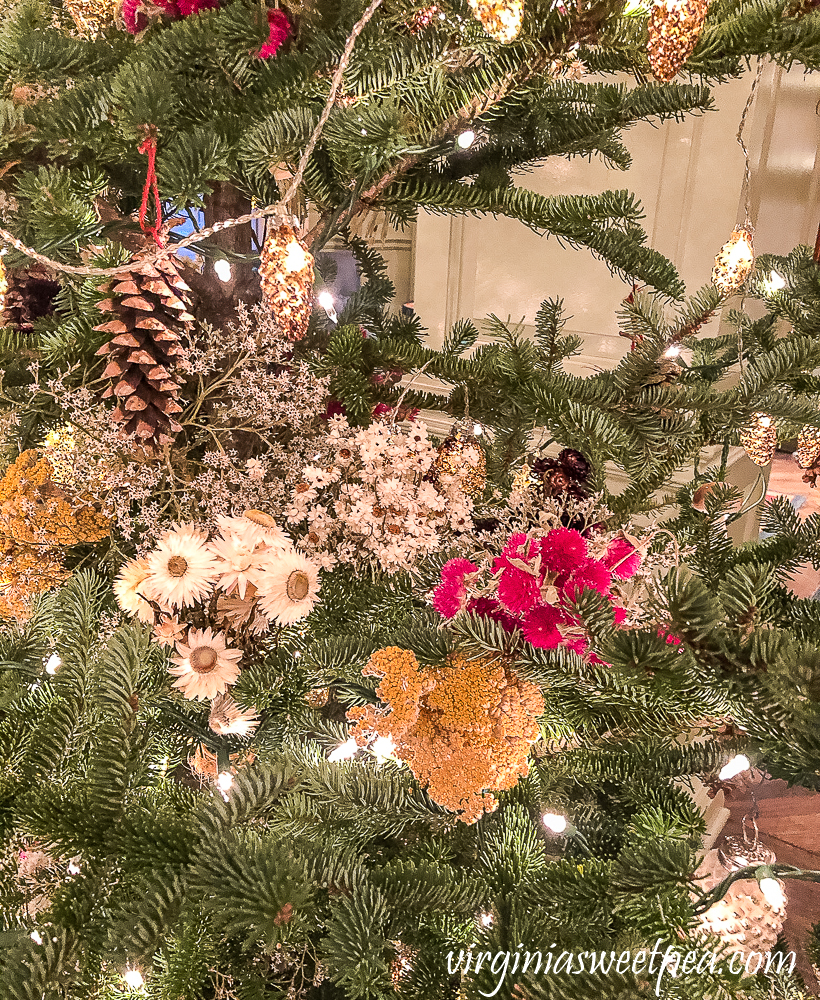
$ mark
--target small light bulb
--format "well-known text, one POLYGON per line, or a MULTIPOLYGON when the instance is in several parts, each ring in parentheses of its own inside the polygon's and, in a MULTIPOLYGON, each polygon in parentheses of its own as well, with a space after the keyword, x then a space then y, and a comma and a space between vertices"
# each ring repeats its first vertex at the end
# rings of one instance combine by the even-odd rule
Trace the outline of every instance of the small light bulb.
POLYGON ((546 828, 555 833, 560 834, 564 832, 568 825, 567 819, 562 815, 547 812, 543 815, 542 820, 546 828))
POLYGON ((333 763, 351 759, 358 752, 359 747, 355 739, 351 737, 345 742, 341 744, 333 751, 328 755, 328 760, 333 763))
POLYGON ((144 979, 141 973, 137 970, 132 969, 127 971, 123 974, 123 978, 126 984, 130 989, 135 990, 141 989, 144 985, 144 979))
POLYGON ((476 136, 474 130, 466 130, 459 134, 456 141, 458 146, 462 149, 468 149, 474 143, 476 136))
POLYGON ((338 320, 338 316, 334 306, 334 297, 328 290, 324 290, 318 294, 319 305, 323 308, 332 322, 336 323, 338 320))
POLYGON ((54 652, 49 657, 45 664, 45 669, 48 674, 53 675, 57 673, 62 663, 60 656, 54 652))
POLYGON ((213 267, 218 278, 223 282, 230 282, 232 275, 232 269, 231 264, 226 258, 222 258, 215 261, 213 267))
POLYGON ((778 881, 772 877, 765 877, 759 881, 760 888, 766 900, 773 908, 778 909, 782 908, 785 904, 785 897, 782 889, 778 881))
POLYGON ((217 775, 216 782, 217 787, 221 792, 226 793, 232 787, 234 779, 232 773, 223 771, 217 775))
POLYGON ((482 425, 478 423, 474 423, 473 428, 473 433, 475 437, 480 437, 483 433, 483 429, 482 425))
POLYGON ((41 935, 37 930, 33 930, 30 935, 30 939, 37 945, 42 945, 43 939, 41 935))
POLYGON ((772 291, 780 290, 786 286, 786 280, 775 271, 771 269, 769 281, 769 285, 772 291))
POLYGON ((80 873, 81 868, 76 862, 72 861, 68 863, 67 869, 68 873, 72 875, 76 875, 80 873))
POLYGON ((664 353, 664 357, 668 358, 672 358, 676 357, 680 355, 682 348, 678 345, 671 345, 664 353))
POLYGON ((370 747, 370 751, 376 756, 378 762, 382 763, 386 760, 394 757, 396 748, 395 744, 391 737, 379 736, 370 747))
POLYGON ((484 912, 480 914, 479 921, 482 926, 486 928, 489 928, 493 926, 493 915, 489 912, 484 912))
POLYGON ((720 780, 727 781, 751 767, 750 763, 747 757, 743 754, 739 754, 730 759, 723 767, 720 771, 718 776, 720 780))

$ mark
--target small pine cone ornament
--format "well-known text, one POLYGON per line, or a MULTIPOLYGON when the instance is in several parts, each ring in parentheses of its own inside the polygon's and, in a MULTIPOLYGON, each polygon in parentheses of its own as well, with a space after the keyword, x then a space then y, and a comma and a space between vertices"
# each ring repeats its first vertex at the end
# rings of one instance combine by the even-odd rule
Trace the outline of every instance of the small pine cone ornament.
POLYGON ((777 445, 777 432, 771 417, 762 413, 756 413, 748 425, 740 431, 740 442, 750 459, 759 466, 766 466, 772 461, 777 445))
POLYGON ((113 381, 102 398, 115 398, 118 404, 113 413, 113 420, 121 425, 124 437, 134 435, 146 446, 155 448, 171 441, 181 427, 174 415, 182 411, 179 401, 180 376, 175 372, 176 361, 181 352, 181 342, 194 318, 189 312, 181 295, 190 290, 169 258, 151 262, 136 257, 130 273, 118 275, 109 290, 111 296, 98 304, 103 312, 113 313, 115 318, 95 327, 97 331, 114 334, 113 338, 96 352, 109 360, 102 376, 113 381))
POLYGON ((268 235, 261 253, 260 274, 263 296, 263 300, 287 340, 296 341, 305 337, 312 310, 312 293, 314 278, 314 258, 299 237, 297 229, 290 224, 281 224, 274 227, 268 235))
POLYGON ((671 81, 684 65, 693 51, 702 32, 708 8, 708 0, 662 0, 653 7, 649 17, 648 58, 654 77, 664 83, 671 81))
POLYGON ((820 428, 806 426, 801 430, 798 439, 798 446, 794 454, 795 460, 800 468, 805 470, 802 479, 812 487, 815 487, 817 478, 820 474, 820 428))
MULTIPOLYGON (((699 917, 702 933, 719 937, 734 952, 738 952, 744 964, 750 958, 749 968, 754 973, 758 957, 768 955, 776 944, 785 919, 785 895, 782 904, 767 900, 756 878, 733 882, 723 897, 699 917)), ((696 875, 700 891, 709 892, 733 871, 742 866, 723 850, 713 849, 706 854, 696 875)), ((765 851, 770 861, 755 857, 748 859, 751 864, 771 864, 775 856, 758 843, 757 847, 765 851)))
POLYGON ((438 448, 438 455, 430 472, 430 476, 435 485, 447 487, 454 483, 469 497, 476 498, 483 493, 486 483, 486 457, 482 448, 470 429, 462 425, 456 425, 451 434, 438 448))
POLYGON ((508 43, 515 39, 520 30, 523 19, 523 5, 522 0, 468 0, 475 16, 481 23, 486 33, 496 40, 502 43, 508 43))
POLYGON ((0 325, 9 326, 23 333, 33 332, 34 321, 50 315, 54 312, 54 300, 60 289, 60 284, 49 271, 37 263, 34 263, 20 267, 9 268, 5 274, 6 290, 4 308, 0 313, 0 325))

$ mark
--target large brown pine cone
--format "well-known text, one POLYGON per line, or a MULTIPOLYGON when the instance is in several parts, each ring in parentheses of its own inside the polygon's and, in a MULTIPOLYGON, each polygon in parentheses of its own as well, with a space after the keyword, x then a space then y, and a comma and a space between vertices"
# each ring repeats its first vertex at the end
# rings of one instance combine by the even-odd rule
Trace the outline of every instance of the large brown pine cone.
POLYGON ((179 390, 182 380, 175 368, 189 324, 194 320, 180 294, 190 290, 172 261, 164 259, 151 263, 136 257, 130 274, 118 275, 111 286, 106 286, 111 296, 98 304, 102 311, 114 314, 115 318, 94 329, 115 335, 97 353, 109 359, 103 375, 114 383, 105 391, 103 398, 115 397, 118 403, 112 418, 122 425, 123 436, 135 435, 145 445, 156 447, 171 441, 181 427, 173 415, 181 412, 179 390))

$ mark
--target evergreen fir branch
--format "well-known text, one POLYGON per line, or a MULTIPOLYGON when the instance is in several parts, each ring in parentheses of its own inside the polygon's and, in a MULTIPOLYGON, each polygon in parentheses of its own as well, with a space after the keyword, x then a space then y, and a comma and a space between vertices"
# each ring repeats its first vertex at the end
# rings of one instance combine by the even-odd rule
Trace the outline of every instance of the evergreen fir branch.
POLYGON ((10 1000, 41 1000, 45 997, 53 997, 57 988, 63 990, 69 987, 76 974, 78 961, 82 954, 82 942, 78 935, 62 927, 51 925, 39 944, 27 937, 6 957, 0 970, 0 994, 10 1000))
POLYGON ((201 901, 214 926, 230 938, 239 938, 246 950, 260 944, 265 950, 272 951, 281 943, 303 935, 312 915, 303 868, 285 842, 270 838, 240 836, 236 830, 222 837, 218 849, 204 853, 191 876, 191 889, 201 901))
POLYGON ((284 759, 268 761, 266 765, 240 771, 231 787, 231 793, 226 802, 214 790, 202 804, 194 821, 204 837, 217 845, 228 831, 238 825, 267 814, 274 808, 282 795, 298 783, 298 771, 284 759))
POLYGON ((350 1000, 381 1000, 391 989, 388 961, 389 947, 384 934, 384 926, 387 916, 386 903, 378 890, 364 882, 355 886, 351 895, 338 898, 331 903, 331 917, 327 925, 327 933, 322 943, 322 956, 330 971, 332 981, 343 987, 350 1000))
POLYGON ((468 877, 435 863, 397 860, 371 874, 371 881, 383 894, 387 902, 399 906, 404 910, 424 916, 431 915, 437 911, 448 912, 475 913, 486 894, 486 889, 478 879, 468 877))

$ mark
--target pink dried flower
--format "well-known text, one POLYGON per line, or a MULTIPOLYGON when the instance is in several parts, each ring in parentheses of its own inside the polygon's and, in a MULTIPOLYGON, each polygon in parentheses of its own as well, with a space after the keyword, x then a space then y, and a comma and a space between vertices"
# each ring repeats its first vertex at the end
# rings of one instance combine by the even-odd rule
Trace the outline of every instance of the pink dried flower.
POLYGON ((570 635, 565 637, 563 643, 565 647, 583 657, 588 647, 588 642, 586 637, 580 633, 576 635, 570 635))
POLYGON ((554 649, 562 644, 563 637, 557 626, 562 619, 560 611, 552 605, 546 604, 541 604, 530 609, 525 616, 522 631, 525 638, 535 647, 549 649, 554 649))
POLYGON ((515 632, 520 626, 520 621, 508 614, 496 600, 488 597, 479 597, 469 602, 466 608, 469 612, 478 616, 488 618, 498 623, 508 632, 515 632))
POLYGON ((389 418, 393 412, 393 408, 385 403, 379 403, 374 408, 372 412, 372 420, 380 421, 389 418))
POLYGON ((502 551, 501 555, 493 561, 493 572, 512 566, 511 560, 521 560, 527 562, 533 561, 538 552, 538 543, 534 541, 528 541, 527 535, 523 532, 514 532, 509 538, 502 551))
POLYGON ((628 579, 636 573, 641 563, 641 554, 633 545, 623 538, 615 538, 610 544, 602 560, 603 564, 608 568, 617 579, 628 579))
POLYGON ((498 598, 510 611, 516 614, 521 614, 530 610, 537 602, 540 596, 539 577, 517 567, 507 566, 502 572, 498 585, 498 598))
POLYGON ((258 58, 268 59, 277 54, 279 50, 292 34, 292 27, 290 21, 285 12, 277 8, 267 10, 267 17, 269 28, 268 41, 259 49, 258 58))
POLYGON ((611 584, 611 575, 608 569, 598 560, 588 559, 581 564, 564 587, 564 594, 571 599, 576 598, 582 589, 592 589, 606 595, 611 584))
POLYGON ((587 554, 587 542, 580 533, 572 529, 562 527, 551 530, 541 541, 541 556, 549 570, 562 574, 569 573, 576 569, 585 559, 587 554))
POLYGON ((437 612, 445 618, 452 618, 465 606, 465 602, 467 590, 465 580, 468 575, 478 571, 478 567, 468 560, 462 558, 450 559, 442 568, 441 575, 441 582, 435 589, 433 593, 433 605, 437 612))

